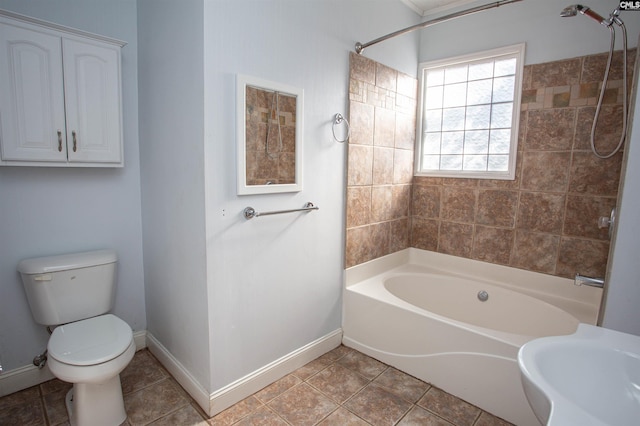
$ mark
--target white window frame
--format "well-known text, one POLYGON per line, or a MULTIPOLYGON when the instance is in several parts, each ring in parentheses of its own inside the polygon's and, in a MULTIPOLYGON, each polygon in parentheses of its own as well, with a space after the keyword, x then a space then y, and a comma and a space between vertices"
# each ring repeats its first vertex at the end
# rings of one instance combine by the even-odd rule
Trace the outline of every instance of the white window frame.
MULTIPOLYGON (((420 63, 418 72, 419 76, 418 114, 416 126, 417 133, 416 138, 415 162, 414 175, 419 176, 486 179, 509 180, 514 180, 515 176, 518 136, 520 115, 523 71, 525 50, 525 43, 513 45, 466 55, 434 61, 420 63), (457 65, 471 64, 485 61, 489 59, 498 60, 502 58, 515 58, 516 60, 511 128, 507 170, 503 171, 442 170, 427 169, 423 170, 423 143, 424 110, 425 76, 427 71, 442 68, 453 67, 457 65)), ((493 101, 490 105, 494 106, 493 101)))

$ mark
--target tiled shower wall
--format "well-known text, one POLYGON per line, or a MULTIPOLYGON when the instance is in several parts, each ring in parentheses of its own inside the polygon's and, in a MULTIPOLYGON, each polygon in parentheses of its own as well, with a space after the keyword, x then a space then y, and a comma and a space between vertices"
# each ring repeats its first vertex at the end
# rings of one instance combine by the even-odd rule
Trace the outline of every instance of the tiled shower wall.
POLYGON ((411 224, 410 217, 411 187, 413 176, 413 152, 415 140, 415 119, 417 84, 416 79, 351 52, 350 65, 349 110, 351 130, 348 149, 346 266, 352 266, 409 247, 411 224))
MULTIPOLYGON (((516 181, 417 177, 388 185, 356 178, 375 174, 375 160, 365 161, 360 153, 367 148, 372 151, 386 143, 379 139, 369 143, 361 138, 361 133, 370 134, 377 126, 376 115, 366 108, 369 99, 359 97, 359 87, 377 87, 377 81, 362 81, 363 69, 390 70, 372 61, 352 54, 350 86, 350 118, 358 124, 352 127, 349 155, 347 198, 347 242, 346 267, 352 266, 410 246, 570 278, 577 272, 587 275, 604 276, 609 246, 607 231, 597 228, 597 217, 608 216, 616 201, 621 168, 622 152, 607 160, 597 159, 589 149, 589 135, 607 57, 603 54, 525 66, 521 112, 516 181), (403 197, 393 196, 401 188, 412 193, 408 204, 403 197), (386 211, 386 216, 372 213, 386 211)), ((601 152, 607 152, 618 143, 621 131, 622 87, 622 55, 616 51, 596 135, 596 144, 601 152)), ((628 75, 632 76, 636 50, 631 50, 628 75)), ((398 167, 409 167, 413 163, 398 161, 398 167)))

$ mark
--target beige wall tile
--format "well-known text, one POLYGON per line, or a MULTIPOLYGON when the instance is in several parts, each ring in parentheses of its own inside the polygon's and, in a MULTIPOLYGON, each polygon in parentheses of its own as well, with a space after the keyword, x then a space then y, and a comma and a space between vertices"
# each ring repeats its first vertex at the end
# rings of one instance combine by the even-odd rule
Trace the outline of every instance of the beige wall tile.
POLYGON ((371 207, 371 186, 352 186, 347 189, 347 213, 346 220, 347 228, 350 228, 364 225, 370 223, 371 207))
POLYGON ((569 85, 579 83, 582 63, 582 58, 570 59, 546 63, 532 65, 531 88, 550 87, 569 85))
POLYGON ((374 145, 378 146, 393 147, 395 146, 395 140, 396 116, 395 111, 386 108, 376 107, 375 110, 374 139, 374 145))
POLYGON ((507 265, 509 264, 513 246, 514 234, 515 230, 511 229, 499 228, 476 225, 472 255, 472 258, 492 263, 507 265))
POLYGON ((347 173, 348 185, 371 185, 373 181, 373 147, 369 146, 355 145, 350 144, 348 148, 348 168, 347 173))
POLYGON ((512 255, 511 266, 513 266, 533 271, 547 273, 551 274, 555 272, 556 261, 560 239, 560 237, 556 235, 547 234, 518 230, 515 237, 514 250, 512 255))
POLYGON ((554 109, 547 110, 528 111, 527 132, 526 138, 523 149, 528 150, 545 150, 562 151, 571 150, 574 135, 575 123, 575 109, 571 108, 554 109))
POLYGON ((586 152, 574 151, 570 172, 569 192, 594 195, 609 196, 613 196, 617 194, 623 155, 621 151, 609 159, 600 159, 594 156, 590 151, 586 152))
POLYGON ((566 213, 564 221, 564 229, 563 234, 569 236, 604 240, 608 240, 608 228, 599 229, 597 225, 598 220, 600 216, 609 217, 612 209, 616 204, 616 199, 612 197, 579 196, 569 195, 567 199, 566 213))
POLYGON ((373 148, 373 184, 376 185, 392 184, 394 180, 394 148, 376 147, 373 148))
POLYGON ((442 253, 469 258, 471 255, 473 244, 473 225, 443 221, 440 226, 440 230, 438 242, 438 251, 442 253))
POLYGON ((550 192, 566 192, 569 176, 569 168, 571 160, 571 152, 554 152, 532 151, 530 152, 525 152, 523 158, 523 167, 521 188, 524 190, 550 192))
POLYGON ((472 223, 474 220, 476 212, 476 205, 477 191, 473 189, 450 187, 444 187, 442 195, 441 210, 441 214, 440 215, 443 220, 451 221, 472 223))
POLYGON ((479 224, 496 226, 513 227, 515 221, 518 198, 518 192, 514 191, 492 190, 480 190, 478 196, 478 207, 475 222, 479 224))
POLYGON ((518 208, 517 228, 522 230, 560 234, 562 231, 565 203, 565 195, 559 194, 522 192, 520 198, 518 208))
POLYGON ((583 275, 595 277, 605 277, 607 258, 610 242, 564 237, 561 240, 558 262, 555 274, 569 278, 574 278, 575 274, 579 273, 583 275))

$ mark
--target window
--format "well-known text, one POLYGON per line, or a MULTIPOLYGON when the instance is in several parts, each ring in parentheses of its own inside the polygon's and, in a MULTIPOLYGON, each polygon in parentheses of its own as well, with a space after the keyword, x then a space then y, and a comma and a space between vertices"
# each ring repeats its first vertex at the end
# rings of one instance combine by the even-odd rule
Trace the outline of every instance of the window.
POLYGON ((416 151, 416 175, 427 176, 497 179, 515 179, 515 171, 524 49, 524 44, 512 46, 460 57, 420 64, 419 73, 420 84, 418 134, 419 147, 416 151))

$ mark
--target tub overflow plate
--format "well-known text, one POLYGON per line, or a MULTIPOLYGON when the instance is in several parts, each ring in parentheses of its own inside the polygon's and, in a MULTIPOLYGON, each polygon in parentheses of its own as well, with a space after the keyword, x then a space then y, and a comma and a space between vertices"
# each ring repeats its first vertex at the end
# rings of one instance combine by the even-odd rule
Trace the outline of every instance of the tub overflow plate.
POLYGON ((478 292, 477 297, 480 301, 484 302, 488 300, 489 296, 489 295, 486 291, 482 290, 478 292))

